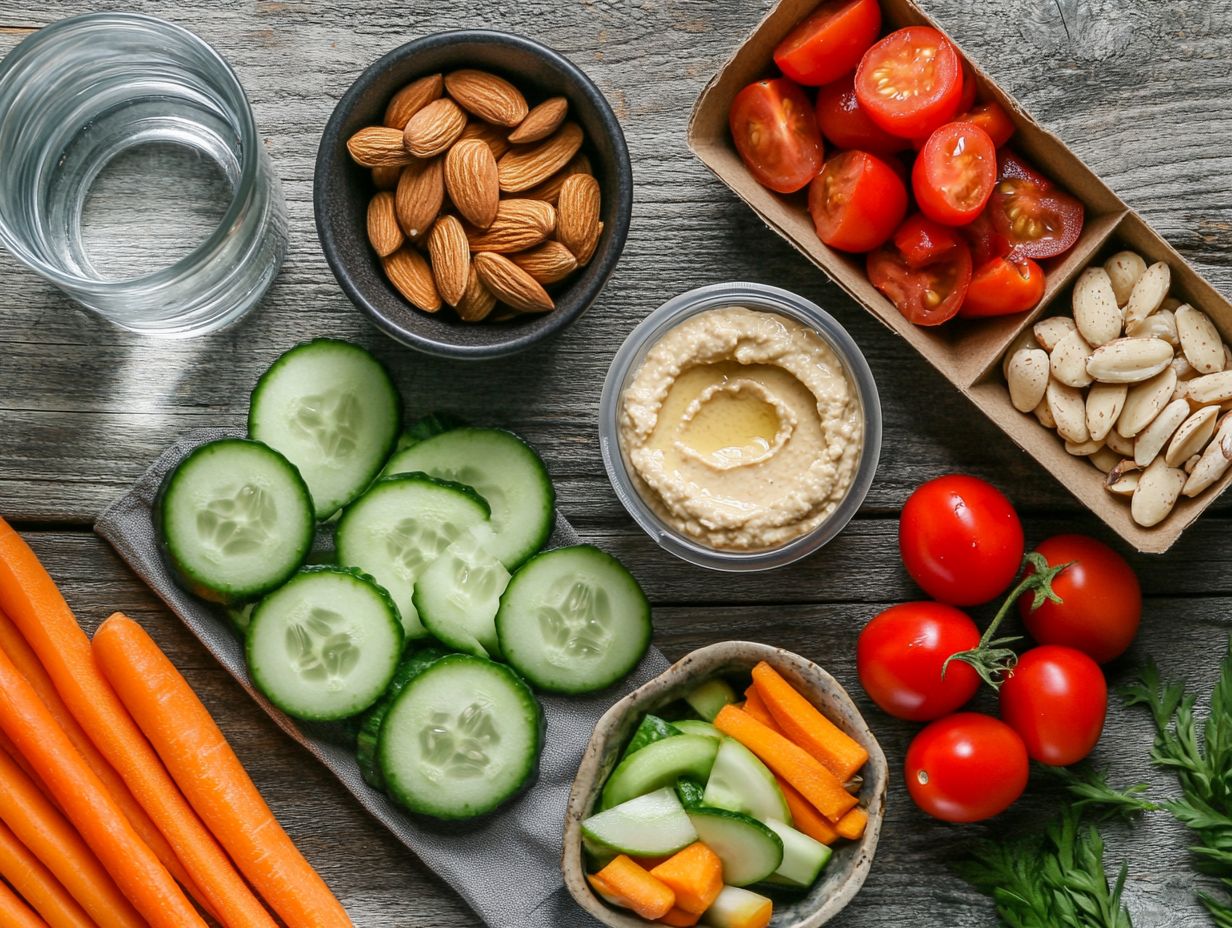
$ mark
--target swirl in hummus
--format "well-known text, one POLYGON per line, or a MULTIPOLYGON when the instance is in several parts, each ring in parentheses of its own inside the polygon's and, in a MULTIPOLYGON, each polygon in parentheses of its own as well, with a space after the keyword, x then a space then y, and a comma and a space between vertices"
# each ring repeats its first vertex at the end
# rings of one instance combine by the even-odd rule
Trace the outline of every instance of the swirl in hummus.
POLYGON ((861 456, 863 431, 860 402, 839 358, 819 334, 787 316, 740 307, 727 307, 700 312, 669 331, 653 346, 621 395, 620 441, 640 494, 663 521, 692 539, 719 550, 760 550, 779 547, 824 523, 849 490, 861 456))

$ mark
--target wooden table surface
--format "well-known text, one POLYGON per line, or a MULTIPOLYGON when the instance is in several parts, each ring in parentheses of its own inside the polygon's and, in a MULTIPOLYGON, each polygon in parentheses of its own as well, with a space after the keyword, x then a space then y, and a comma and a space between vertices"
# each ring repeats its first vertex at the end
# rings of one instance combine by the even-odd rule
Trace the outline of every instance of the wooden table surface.
MULTIPOLYGON (((374 350, 395 372, 413 414, 445 407, 475 421, 512 427, 540 448, 558 485, 560 506, 582 535, 626 560, 655 603, 656 643, 672 658, 714 640, 747 637, 795 649, 831 670, 855 694, 897 771, 913 728, 890 720, 866 702, 854 676, 853 644, 863 623, 885 605, 918 596, 896 558, 896 515, 909 491, 924 479, 955 469, 987 477, 1012 493, 1033 540, 1066 529, 1108 537, 1102 526, 919 358, 760 223, 688 153, 684 132, 692 102, 721 62, 764 13, 768 0, 552 0, 386 3, 355 0, 248 0, 244 2, 127 0, 124 7, 167 17, 196 31, 231 60, 249 93, 265 143, 284 184, 291 221, 291 256, 261 307, 235 329, 193 341, 158 341, 133 337, 81 313, 63 296, 0 252, 0 512, 25 533, 88 628, 118 608, 145 622, 200 693, 289 831, 362 926, 478 925, 458 898, 369 818, 309 756, 284 737, 90 529, 93 521, 180 432, 205 425, 241 426, 253 380, 280 352, 307 336, 353 338, 374 350), (312 166, 321 128, 345 87, 378 55, 408 39, 440 30, 478 25, 527 33, 559 49, 590 73, 609 97, 626 132, 637 178, 633 223, 622 262, 595 308, 559 340, 513 359, 470 365, 425 358, 384 338, 356 312, 336 285, 318 249, 311 211, 312 166), (714 575, 661 553, 624 514, 604 475, 596 443, 596 406, 608 360, 635 322, 667 298, 695 286, 733 279, 762 281, 799 291, 837 315, 864 349, 880 387, 887 429, 879 474, 861 514, 834 543, 802 565, 761 576, 714 575)), ((1185 0, 922 0, 969 54, 1061 137, 1227 294, 1232 286, 1232 4, 1185 0)), ((1039 782, 1015 811, 988 827, 949 827, 922 818, 895 781, 874 870, 862 894, 833 924, 842 928, 995 925, 989 903, 950 874, 946 864, 975 836, 1005 832, 1045 816, 1057 797, 1039 782)), ((1143 633, 1129 656, 1113 668, 1114 682, 1151 654, 1168 674, 1208 693, 1232 626, 1232 502, 1222 502, 1164 558, 1133 557, 1148 597, 1143 633)), ((1182 832, 1160 816, 1131 828, 1109 828, 1109 862, 1129 861, 1128 898, 1137 926, 1204 926, 1182 832)), ((1120 783, 1149 777, 1164 792, 1168 783, 1149 771, 1147 719, 1115 705, 1096 759, 1120 783)), ((55 18, 93 9, 88 0, 0 1, 0 54, 55 18)), ((176 231, 150 221, 99 247, 174 237, 176 231)))

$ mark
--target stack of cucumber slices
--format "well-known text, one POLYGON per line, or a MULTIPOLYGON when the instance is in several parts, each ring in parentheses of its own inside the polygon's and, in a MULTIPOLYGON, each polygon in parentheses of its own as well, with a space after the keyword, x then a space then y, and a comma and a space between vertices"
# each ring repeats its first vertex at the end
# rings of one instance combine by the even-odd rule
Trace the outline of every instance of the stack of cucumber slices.
POLYGON ((636 581, 616 559, 587 544, 542 551, 555 522, 555 493, 543 462, 529 446, 507 430, 469 427, 448 414, 432 414, 401 431, 401 401, 387 370, 365 349, 347 342, 318 338, 289 350, 260 378, 252 394, 247 438, 212 441, 195 448, 163 481, 154 516, 163 552, 180 583, 190 592, 226 607, 228 618, 244 638, 252 683, 277 707, 302 721, 358 720, 357 756, 366 779, 412 811, 442 819, 470 818, 490 811, 519 793, 534 779, 543 737, 542 711, 532 690, 570 695, 604 689, 631 672, 650 644, 649 603, 636 581), (323 559, 312 551, 320 522, 332 529, 333 553, 323 559))

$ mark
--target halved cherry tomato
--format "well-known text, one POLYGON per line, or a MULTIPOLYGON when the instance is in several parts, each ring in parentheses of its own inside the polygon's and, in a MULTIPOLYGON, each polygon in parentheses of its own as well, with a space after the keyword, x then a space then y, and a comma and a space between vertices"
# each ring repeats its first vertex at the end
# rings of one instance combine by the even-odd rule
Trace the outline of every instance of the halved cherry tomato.
POLYGON ((802 84, 816 86, 828 83, 855 69, 863 55, 876 39, 881 28, 881 13, 878 0, 826 0, 776 47, 774 54, 775 63, 786 76, 802 84))
POLYGON ((988 101, 971 108, 962 109, 962 115, 957 117, 957 121, 969 122, 979 126, 990 136, 995 147, 1000 148, 1008 142, 1015 132, 1014 124, 1006 111, 996 101, 988 101))
POLYGON ((734 97, 729 114, 730 131, 741 158, 759 183, 779 193, 790 193, 800 190, 814 178, 822 167, 824 149, 812 106, 801 88, 788 79, 761 80, 747 86, 734 97))
POLYGON ((905 221, 894 233, 893 245, 910 268, 917 269, 943 257, 961 245, 963 240, 953 228, 935 222, 918 213, 905 221))
MULTIPOLYGON (((870 282, 891 301, 907 320, 915 324, 929 326, 941 324, 956 315, 965 297, 971 278, 972 264, 970 250, 958 235, 940 225, 932 224, 926 231, 946 230, 948 248, 938 248, 936 239, 922 232, 920 240, 907 235, 913 246, 908 251, 910 259, 896 247, 888 245, 868 254, 866 269, 870 282)), ((907 223, 928 222, 920 217, 911 217, 902 227, 911 230, 907 223)))
POLYGON ((960 60, 954 47, 942 33, 929 27, 913 26, 892 32, 869 49, 861 61, 855 77, 855 91, 860 104, 875 123, 888 132, 909 139, 924 137, 951 119, 957 111, 962 98, 962 73, 960 60))
POLYGON ((919 808, 933 817, 950 822, 974 822, 993 817, 1006 809, 1022 795, 1028 781, 1029 763, 1023 740, 1009 725, 990 716, 968 712, 948 716, 930 724, 917 734, 907 751, 904 777, 909 794, 919 808))
POLYGON ((1058 189, 1012 152, 1004 149, 1000 154, 1000 169, 997 183, 989 204, 989 211, 995 227, 1011 245, 1010 257, 1044 259, 1062 254, 1075 244, 1083 228, 1084 212, 1081 202, 1074 197, 1058 189))
POLYGON ((966 112, 974 107, 976 100, 977 89, 974 70, 963 60, 961 64, 963 82, 960 100, 957 111, 961 113, 966 112))
POLYGON ((1044 293, 1046 281, 1044 271, 1036 262, 1028 258, 1012 261, 1002 258, 995 258, 975 269, 960 315, 965 318, 987 317, 1013 314, 1027 311, 1038 304, 1044 293))
POLYGON ((942 126, 932 133, 915 161, 912 176, 912 185, 916 200, 922 212, 932 220, 950 225, 963 225, 972 221, 982 212, 992 193, 997 177, 996 149, 985 131, 972 123, 952 122, 942 126))
POLYGON ((866 252, 883 244, 893 233, 906 213, 908 200, 906 187, 893 168, 872 154, 860 151, 847 151, 830 158, 809 187, 809 208, 819 239, 830 247, 849 252, 866 252))
POLYGON ((908 146, 907 141, 884 131, 872 121, 860 106, 854 91, 854 75, 849 75, 823 86, 818 92, 816 111, 817 121, 824 137, 840 149, 853 149, 880 154, 900 151, 908 146))
POLYGON ((978 267, 987 263, 993 259, 1007 256, 1011 250, 1008 240, 995 228, 989 210, 985 209, 976 219, 961 229, 971 246, 974 263, 978 267))
POLYGON ((1041 645, 1022 654, 1014 668, 1006 677, 999 691, 1000 715, 1021 737, 1031 758, 1053 766, 1069 766, 1087 757, 1098 742, 1105 722, 1107 705, 1107 684, 1100 666, 1090 657, 1077 649, 1056 645, 1041 645))

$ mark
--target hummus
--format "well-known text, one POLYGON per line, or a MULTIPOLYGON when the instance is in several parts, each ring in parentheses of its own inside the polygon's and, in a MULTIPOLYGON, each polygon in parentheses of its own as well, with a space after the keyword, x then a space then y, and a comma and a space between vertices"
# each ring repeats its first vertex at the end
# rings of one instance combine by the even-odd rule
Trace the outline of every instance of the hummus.
POLYGON ((739 307, 728 307, 700 312, 669 331, 653 346, 623 392, 620 409, 620 441, 640 494, 663 521, 692 539, 717 549, 758 550, 779 547, 816 528, 829 517, 850 488, 861 455, 864 426, 857 394, 834 350, 816 333, 788 316, 739 307))

